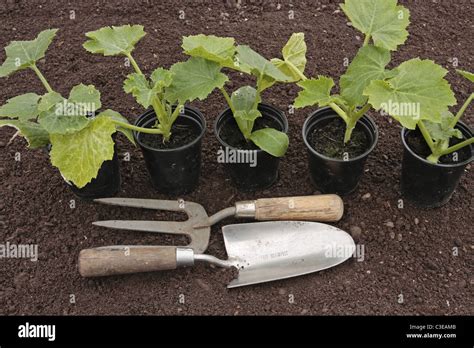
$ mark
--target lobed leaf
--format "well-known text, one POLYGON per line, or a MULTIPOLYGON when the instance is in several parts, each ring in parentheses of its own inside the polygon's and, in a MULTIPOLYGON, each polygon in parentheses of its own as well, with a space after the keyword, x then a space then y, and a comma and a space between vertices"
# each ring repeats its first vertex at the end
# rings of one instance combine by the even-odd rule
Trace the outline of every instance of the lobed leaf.
POLYGON ((77 116, 72 106, 69 114, 68 105, 73 106, 75 104, 67 104, 66 99, 64 103, 57 104, 49 110, 40 113, 38 120, 39 124, 50 134, 71 134, 81 130, 87 126, 90 120, 85 116, 77 116))
POLYGON ((293 33, 288 41, 283 48, 282 51, 283 60, 277 58, 271 59, 272 64, 276 66, 283 73, 291 78, 288 82, 294 82, 299 81, 304 73, 305 67, 307 62, 306 58, 306 54, 307 48, 304 37, 304 33, 293 33))
POLYGON ((276 157, 282 157, 286 153, 289 143, 288 136, 284 133, 275 129, 271 128, 264 128, 251 133, 250 140, 261 149, 266 152, 276 157))
POLYGON ((224 67, 228 67, 235 68, 234 63, 234 55, 236 51, 234 38, 228 37, 219 37, 212 35, 199 34, 199 35, 184 36, 183 39, 182 48, 184 49, 184 53, 194 57, 200 57, 217 63, 224 67))
POLYGON ((216 88, 222 88, 228 80, 227 76, 220 72, 221 67, 218 63, 210 61, 200 57, 192 57, 185 62, 180 62, 173 65, 170 70, 173 75, 173 80, 171 84, 165 91, 165 98, 171 103, 178 101, 180 104, 197 99, 203 100, 216 88))
POLYGON ((410 15, 409 10, 402 6, 397 6, 397 0, 346 0, 345 3, 340 5, 342 9, 352 23, 354 27, 366 35, 372 37, 375 46, 387 49, 392 51, 397 49, 397 46, 403 44, 409 35, 406 29, 409 24, 409 19, 410 15))
POLYGON ((40 101, 38 107, 39 112, 44 112, 49 110, 54 106, 59 103, 60 103, 64 102, 65 98, 63 98, 59 93, 52 91, 54 92, 49 92, 45 94, 42 96, 40 101))
POLYGON ((317 104, 321 107, 340 100, 339 96, 331 96, 331 90, 334 86, 334 82, 332 78, 321 76, 316 79, 310 79, 299 82, 298 85, 304 89, 299 92, 297 98, 295 99, 294 106, 296 108, 300 108, 317 104))
POLYGON ((5 117, 13 119, 18 119, 21 121, 27 121, 33 119, 37 117, 39 113, 38 106, 39 101, 41 97, 34 93, 25 93, 27 94, 20 95, 7 100, 6 104, 0 107, 0 117, 5 117))
POLYGON ((151 88, 149 82, 143 74, 133 73, 129 74, 124 82, 124 88, 125 92, 130 93, 134 96, 138 103, 142 105, 144 108, 148 108, 152 103, 152 99, 157 93, 157 91, 151 88))
POLYGON ((33 149, 43 147, 49 144, 49 133, 38 124, 34 122, 17 120, 0 120, 0 127, 5 126, 9 126, 15 128, 19 133, 23 137, 27 140, 29 148, 33 149))
POLYGON ((88 85, 80 84, 73 87, 70 92, 68 102, 73 103, 79 106, 83 106, 77 108, 78 114, 84 116, 88 114, 92 113, 101 108, 100 93, 93 85, 88 85))
POLYGON ((89 125, 90 119, 87 118, 101 107, 100 92, 92 85, 87 85, 79 84, 72 88, 69 95, 69 99, 64 99, 57 93, 50 93, 45 95, 45 101, 42 101, 41 108, 45 110, 39 114, 38 121, 45 130, 52 134, 71 134, 81 130, 89 125))
POLYGON ((290 82, 290 77, 285 74, 281 71, 268 60, 253 50, 248 46, 244 45, 240 45, 236 47, 237 53, 237 61, 248 69, 253 74, 259 78, 268 77, 276 81, 285 82, 290 82))
POLYGON ((34 65, 39 60, 44 57, 47 49, 55 36, 58 29, 48 29, 39 33, 35 39, 30 41, 13 41, 5 48, 6 54, 6 59, 0 67, 0 77, 5 77, 16 71, 28 68, 34 65))
POLYGON ((92 53, 100 53, 105 56, 122 55, 127 55, 132 52, 136 43, 146 35, 142 25, 124 25, 118 27, 114 26, 110 27, 105 27, 95 31, 89 32, 84 35, 90 39, 83 44, 83 46, 86 50, 92 53))
POLYGON ((448 71, 430 60, 421 60, 417 58, 403 63, 393 71, 394 76, 385 80, 375 80, 371 82, 363 94, 369 97, 369 103, 377 110, 382 109, 397 120, 405 127, 413 130, 419 120, 429 120, 437 123, 441 122, 442 114, 447 110, 449 106, 455 105, 456 100, 448 82, 443 78, 448 71))
POLYGON ((341 96, 352 106, 355 107, 364 105, 367 101, 368 97, 363 95, 364 90, 372 80, 380 80, 384 79, 392 74, 390 71, 385 69, 386 65, 391 61, 391 52, 385 49, 369 45, 367 46, 361 47, 354 59, 353 59, 346 72, 340 79, 341 96))
POLYGON ((70 181, 80 188, 91 182, 91 180, 97 177, 98 172, 104 161, 112 160, 114 152, 114 142, 111 135, 116 131, 114 124, 109 117, 97 117, 90 122, 88 126, 79 131, 69 135, 53 134, 50 135, 52 147, 50 154, 52 164, 58 168, 65 179, 70 181))
POLYGON ((154 88, 157 89, 161 90, 162 88, 169 87, 172 82, 173 76, 173 75, 170 71, 160 67, 160 68, 155 69, 151 75, 151 80, 154 84, 154 88))

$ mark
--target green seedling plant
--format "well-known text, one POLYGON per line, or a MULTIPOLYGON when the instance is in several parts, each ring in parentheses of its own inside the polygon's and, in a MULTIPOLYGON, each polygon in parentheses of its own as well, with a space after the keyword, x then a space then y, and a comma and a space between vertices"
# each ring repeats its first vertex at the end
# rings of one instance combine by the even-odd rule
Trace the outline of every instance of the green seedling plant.
POLYGON ((147 77, 142 71, 137 62, 132 55, 135 46, 146 34, 142 25, 125 25, 117 27, 105 27, 98 30, 86 33, 88 39, 82 46, 89 52, 102 54, 106 56, 123 56, 127 58, 135 72, 128 75, 124 83, 124 90, 134 96, 137 102, 145 108, 153 107, 157 120, 152 128, 145 128, 133 126, 129 128, 138 132, 161 135, 164 143, 168 142, 172 135, 172 126, 183 111, 185 103, 198 99, 203 100, 216 88, 221 88, 227 80, 227 76, 221 73, 219 63, 197 57, 192 57, 185 62, 176 63, 169 69, 158 67, 147 77))
POLYGON ((302 81, 297 84, 302 88, 294 102, 294 108, 301 108, 314 105, 321 107, 329 106, 342 118, 346 126, 344 138, 344 144, 349 143, 353 131, 359 119, 373 107, 363 92, 372 80, 382 79, 391 76, 392 72, 386 68, 391 59, 391 52, 406 41, 408 34, 406 29, 409 23, 409 11, 405 7, 397 5, 397 0, 346 0, 344 4, 340 5, 343 11, 349 19, 354 27, 365 35, 363 45, 349 65, 345 73, 340 79, 340 94, 330 94, 335 84, 332 78, 324 76, 308 79, 302 75, 302 81))
POLYGON ((57 29, 49 29, 41 32, 33 41, 13 41, 5 48, 6 54, 6 59, 0 67, 0 77, 6 77, 20 70, 31 69, 39 79, 46 90, 45 94, 28 93, 17 96, 7 100, 6 104, 0 107, 0 126, 10 126, 17 130, 16 135, 22 136, 27 140, 29 148, 34 149, 51 145, 50 156, 52 165, 58 168, 64 179, 81 188, 98 176, 98 172, 104 161, 111 160, 114 154, 114 141, 111 136, 117 131, 123 132, 130 141, 134 142, 132 134, 126 127, 130 126, 126 118, 114 111, 109 109, 96 113, 101 108, 100 93, 93 85, 80 84, 73 87, 66 98, 52 88, 38 66, 38 62, 43 59, 48 48, 56 34, 57 29))
MULTIPOLYGON (((433 163, 438 163, 441 156, 448 155, 474 143, 474 138, 466 139, 450 147, 450 140, 454 137, 458 139, 463 139, 463 133, 455 127, 462 117, 472 101, 474 97, 474 93, 472 92, 455 115, 448 111, 447 111, 442 114, 441 123, 437 123, 429 121, 421 121, 417 124, 424 138, 432 153, 427 158, 427 160, 433 163)), ((457 70, 457 72, 471 82, 474 82, 474 74, 463 70, 457 70)))
POLYGON ((340 79, 340 94, 330 94, 334 84, 333 78, 321 76, 315 79, 304 80, 298 84, 302 89, 295 101, 295 109, 316 104, 321 107, 330 106, 344 121, 346 125, 344 140, 344 144, 348 143, 358 120, 371 109, 381 110, 398 121, 405 127, 413 129, 422 122, 426 121, 441 125, 443 115, 449 107, 455 104, 455 99, 448 82, 444 78, 448 71, 431 61, 417 58, 411 59, 390 70, 387 66, 391 60, 391 53, 408 38, 409 12, 405 7, 398 5, 396 0, 347 0, 340 6, 356 29, 365 35, 363 45, 358 51, 345 73, 340 79))
POLYGON ((276 58, 268 60, 246 45, 236 45, 234 38, 226 37, 217 37, 213 35, 195 35, 184 37, 182 47, 185 53, 194 58, 204 59, 217 64, 221 67, 254 76, 256 80, 256 86, 243 86, 229 94, 224 85, 219 88, 232 112, 241 133, 246 140, 253 143, 262 150, 276 157, 281 157, 286 153, 289 142, 288 137, 285 133, 270 127, 254 130, 255 121, 262 115, 258 107, 262 100, 262 92, 278 82, 296 82, 302 78, 306 63, 306 47, 303 33, 294 33, 282 50, 283 59, 276 58))
MULTIPOLYGON (((388 111, 386 101, 391 99, 402 100, 413 104, 418 103, 421 107, 420 113, 423 117, 412 114, 391 114, 405 127, 411 129, 418 128, 432 153, 426 159, 435 164, 439 162, 440 157, 450 154, 474 143, 474 138, 467 139, 449 147, 451 138, 463 139, 463 135, 456 125, 463 115, 474 98, 474 93, 470 95, 455 116, 446 108, 455 104, 456 100, 452 91, 447 81, 442 78, 448 73, 444 68, 429 61, 410 60, 397 68, 395 77, 382 81, 373 81, 366 91, 368 97, 376 107, 388 111), (413 89, 419 90, 417 94, 411 93, 413 89)), ((458 70, 461 75, 474 83, 474 73, 458 70)))

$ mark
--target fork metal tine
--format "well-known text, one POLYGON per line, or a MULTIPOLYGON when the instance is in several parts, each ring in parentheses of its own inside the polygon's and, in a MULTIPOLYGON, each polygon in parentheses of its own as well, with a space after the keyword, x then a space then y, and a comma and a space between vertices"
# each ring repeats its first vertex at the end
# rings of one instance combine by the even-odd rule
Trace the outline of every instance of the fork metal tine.
POLYGON ((109 205, 128 207, 150 209, 158 210, 181 211, 185 212, 185 209, 181 208, 179 202, 174 200, 163 200, 147 199, 125 198, 120 198, 117 197, 113 198, 107 198, 95 199, 94 202, 109 205))
POLYGON ((191 229, 192 229, 186 221, 182 222, 168 221, 149 221, 127 220, 109 220, 107 221, 99 221, 93 222, 93 225, 98 226, 115 229, 136 231, 149 232, 165 233, 174 234, 183 234, 188 235, 191 229))

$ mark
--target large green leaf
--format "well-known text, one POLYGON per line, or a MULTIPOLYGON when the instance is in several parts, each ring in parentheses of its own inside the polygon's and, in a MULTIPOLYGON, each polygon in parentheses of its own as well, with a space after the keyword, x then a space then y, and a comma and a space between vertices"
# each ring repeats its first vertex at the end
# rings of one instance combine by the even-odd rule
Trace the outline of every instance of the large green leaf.
POLYGON ((461 75, 467 79, 472 82, 474 82, 474 74, 470 72, 462 70, 457 69, 456 71, 461 75))
POLYGON ((282 51, 283 60, 277 58, 271 59, 271 62, 278 68, 287 76, 291 77, 291 82, 300 81, 302 74, 304 77, 304 72, 307 60, 306 59, 306 54, 307 48, 304 37, 304 33, 293 33, 288 41, 283 48, 282 51))
POLYGON ((456 100, 448 82, 443 78, 448 71, 430 60, 421 60, 417 58, 403 63, 394 70, 395 76, 385 80, 373 80, 364 91, 364 95, 369 96, 369 103, 376 109, 382 109, 387 113, 396 119, 405 127, 413 130, 416 126, 417 122, 421 119, 429 120, 437 123, 441 122, 441 115, 447 110, 449 106, 455 105, 456 100))
POLYGON ((397 0, 346 0, 345 3, 340 5, 343 10, 354 26, 356 28, 366 35, 371 37, 375 45, 392 51, 397 49, 397 46, 403 44, 406 40, 408 36, 408 32, 406 29, 409 24, 409 19, 410 15, 409 10, 402 6, 397 6, 397 0))
POLYGON ((232 93, 231 97, 231 101, 235 112, 234 117, 237 117, 247 121, 253 121, 257 118, 261 116, 261 112, 258 109, 258 105, 260 101, 260 97, 257 92, 256 89, 250 86, 243 86, 237 90, 232 93))
POLYGON ((7 100, 6 104, 0 107, 0 117, 16 118, 22 121, 26 121, 37 117, 39 113, 38 108, 38 102, 41 97, 34 93, 27 93, 7 100))
POLYGON ((441 123, 436 123, 429 121, 423 121, 424 125, 431 137, 434 141, 447 141, 453 137, 460 139, 464 138, 460 130, 452 127, 451 125, 455 117, 450 111, 444 111, 441 116, 441 123))
POLYGON ((43 147, 49 144, 49 135, 47 131, 43 129, 40 125, 34 122, 27 121, 13 120, 0 120, 0 127, 5 126, 9 126, 14 128, 18 130, 20 135, 26 139, 28 143, 30 148, 34 149, 35 148, 43 147))
POLYGON ((149 82, 143 74, 133 73, 129 74, 124 82, 124 88, 125 92, 130 93, 134 96, 138 103, 142 105, 144 108, 148 108, 152 103, 152 99, 158 92, 151 88, 149 82))
POLYGON ((173 75, 173 80, 170 86, 166 89, 165 96, 168 101, 172 103, 178 100, 180 104, 197 99, 203 100, 216 88, 222 88, 228 79, 226 75, 220 72, 221 68, 219 64, 199 57, 192 57, 186 61, 174 64, 170 70, 173 75))
POLYGON ((229 67, 234 67, 234 55, 236 50, 234 38, 228 37, 219 37, 212 35, 199 34, 199 35, 184 36, 182 46, 185 53, 191 56, 204 58, 218 63, 222 66, 229 67))
POLYGON ((40 113, 38 121, 50 134, 70 134, 81 130, 87 126, 90 121, 87 116, 89 116, 101 107, 100 96, 100 92, 92 85, 87 85, 80 84, 73 87, 70 92, 69 99, 61 99, 60 95, 53 93, 48 95, 48 100, 42 105, 42 109, 47 109, 40 113), (53 104, 54 100, 57 103, 53 104))
POLYGON ((142 25, 125 25, 117 27, 114 26, 110 27, 105 27, 85 34, 90 39, 84 43, 83 46, 86 50, 92 53, 100 53, 106 56, 121 55, 127 55, 132 52, 136 43, 146 35, 142 25))
POLYGON ((298 94, 297 98, 295 99, 294 106, 296 108, 300 108, 317 104, 321 107, 326 106, 333 102, 342 102, 340 97, 336 95, 331 95, 331 90, 334 86, 334 82, 332 78, 321 76, 316 79, 310 79, 298 82, 298 86, 304 88, 298 94))
POLYGON ((385 69, 386 65, 390 62, 391 56, 389 50, 369 45, 361 48, 349 66, 346 73, 341 77, 340 81, 341 95, 350 105, 355 107, 364 105, 367 101, 367 96, 362 95, 364 90, 372 80, 381 80, 390 76, 391 72, 385 69))
POLYGON ((237 61, 241 64, 247 67, 251 72, 253 74, 259 78, 268 77, 274 80, 282 82, 287 82, 292 79, 281 71, 268 60, 253 50, 248 46, 244 45, 240 45, 236 47, 237 53, 237 61))
POLYGON ((111 135, 116 131, 114 124, 109 117, 97 117, 91 121, 87 127, 78 132, 68 135, 53 134, 50 136, 52 147, 50 154, 52 164, 58 168, 65 179, 70 181, 80 188, 83 187, 97 177, 98 172, 104 161, 113 159, 114 150, 114 142, 111 135))
POLYGON ((70 134, 79 131, 87 126, 90 120, 85 116, 77 116, 74 108, 75 104, 69 103, 66 102, 57 104, 51 109, 41 113, 38 118, 39 124, 47 131, 51 134, 70 134))
POLYGON ((280 131, 276 130, 272 128, 264 128, 251 133, 250 140, 261 149, 266 152, 276 157, 282 157, 286 152, 289 144, 289 140, 287 135, 280 131))
POLYGON ((6 59, 0 67, 0 77, 4 77, 9 75, 13 72, 31 67, 40 59, 44 57, 46 52, 58 29, 50 29, 40 32, 34 40, 28 41, 13 41, 5 48, 6 54, 6 59))
MULTIPOLYGON (((110 109, 107 109, 100 113, 99 113, 97 117, 108 117, 112 119, 113 120, 128 124, 130 124, 128 120, 123 116, 119 113, 115 111, 110 109)), ((120 125, 116 125, 116 129, 127 137, 129 141, 135 145, 136 145, 132 130, 121 126, 120 125)))

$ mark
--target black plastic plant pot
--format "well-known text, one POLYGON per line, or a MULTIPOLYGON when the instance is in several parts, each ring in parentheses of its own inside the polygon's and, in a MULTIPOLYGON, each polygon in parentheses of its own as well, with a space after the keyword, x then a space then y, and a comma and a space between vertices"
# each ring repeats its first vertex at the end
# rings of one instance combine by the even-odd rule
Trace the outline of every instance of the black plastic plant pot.
MULTIPOLYGON (((402 195, 418 207, 427 209, 439 207, 445 205, 449 201, 453 194, 467 165, 473 160, 473 146, 468 146, 456 152, 457 161, 452 161, 453 155, 442 156, 438 164, 430 162, 415 152, 408 142, 409 135, 415 136, 424 142, 424 140, 419 130, 410 130, 403 128, 401 134, 404 150, 402 165, 401 187, 402 195)), ((461 122, 455 127, 461 131, 465 139, 471 138, 473 134, 470 128, 461 122)), ((455 140, 458 142, 463 140, 455 140)))
POLYGON ((104 162, 99 170, 97 177, 84 187, 80 188, 76 187, 74 184, 68 183, 73 193, 80 198, 86 200, 90 200, 98 198, 102 198, 111 197, 117 194, 120 190, 121 184, 120 167, 120 163, 118 158, 116 146, 114 146, 114 155, 112 159, 104 162))
POLYGON ((364 167, 366 160, 377 144, 378 138, 378 130, 376 125, 372 119, 366 115, 362 116, 357 123, 355 129, 360 129, 365 134, 367 146, 366 150, 361 154, 357 156, 339 159, 326 156, 318 152, 311 144, 310 138, 315 130, 326 125, 339 117, 331 108, 327 107, 316 110, 306 120, 303 126, 303 139, 308 151, 310 176, 314 186, 323 193, 336 193, 342 195, 349 194, 355 190, 364 171, 364 167))
MULTIPOLYGON (((196 109, 189 107, 185 107, 183 112, 176 120, 172 128, 172 134, 170 142, 163 144, 161 135, 153 135, 134 131, 134 137, 137 143, 141 148, 153 187, 159 192, 172 195, 186 194, 194 190, 198 184, 201 168, 201 144, 206 128, 206 123, 203 115, 196 109)), ((154 110, 148 110, 136 120, 135 125, 144 128, 151 128, 157 121, 154 110)))
MULTIPOLYGON (((240 131, 234 118, 231 110, 227 108, 218 117, 214 125, 214 132, 221 146, 219 151, 223 158, 223 162, 232 182, 237 189, 244 192, 248 192, 265 189, 274 184, 278 178, 279 158, 272 155, 258 148, 252 142, 246 142, 240 131)), ((269 105, 263 104, 259 104, 258 108, 262 115, 255 122, 253 131, 267 127, 271 127, 285 133, 288 133, 288 122, 286 117, 283 112, 269 105)))

